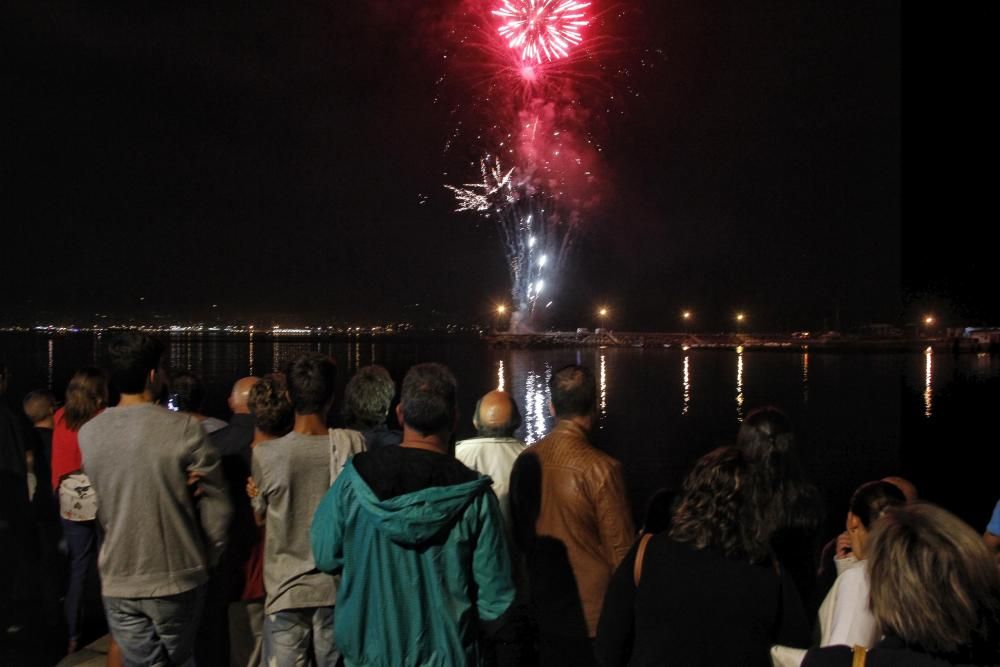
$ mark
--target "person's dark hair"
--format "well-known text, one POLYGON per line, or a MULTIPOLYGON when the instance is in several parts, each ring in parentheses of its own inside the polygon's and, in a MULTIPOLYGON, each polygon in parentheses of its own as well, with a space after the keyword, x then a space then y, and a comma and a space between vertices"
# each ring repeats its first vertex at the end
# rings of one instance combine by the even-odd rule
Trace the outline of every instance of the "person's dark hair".
POLYGON ((768 541, 761 537, 769 532, 754 525, 755 519, 752 506, 753 486, 750 482, 750 464, 742 452, 732 446, 714 450, 701 458, 684 481, 680 500, 674 512, 669 534, 675 541, 687 543, 698 549, 715 548, 728 558, 762 560, 768 555, 768 541))
POLYGON ((456 397, 457 383, 453 375, 447 367, 438 363, 423 363, 411 367, 403 381, 400 400, 404 423, 424 436, 453 429, 457 413, 456 397))
POLYGON ((899 488, 891 483, 883 481, 874 481, 863 484, 855 490, 851 498, 849 508, 850 512, 858 518, 866 529, 871 528, 873 522, 881 517, 890 509, 906 502, 905 496, 899 488))
POLYGON ((35 390, 28 393, 23 400, 22 405, 24 411, 29 420, 35 424, 53 415, 56 404, 56 399, 53 393, 48 390, 35 390))
POLYGON ((128 331, 117 335, 111 340, 108 347, 111 381, 122 394, 141 394, 146 388, 150 371, 159 369, 164 350, 163 343, 144 333, 132 331, 128 331))
POLYGON ((69 430, 76 431, 97 414, 108 403, 108 395, 107 376, 102 369, 91 367, 85 367, 76 371, 67 386, 65 406, 61 418, 69 430))
POLYGON ((823 517, 823 502, 818 490, 804 479, 795 449, 795 440, 791 422, 783 412, 772 406, 766 406, 749 411, 739 430, 736 445, 745 455, 751 466, 751 476, 755 489, 753 494, 757 527, 774 532, 788 529, 814 531, 819 527, 823 517))
POLYGON ((552 404, 558 418, 566 418, 576 416, 586 416, 594 410, 596 403, 596 384, 594 375, 588 367, 577 365, 567 365, 556 371, 551 378, 549 384, 552 404))
POLYGON ((184 412, 199 412, 202 406, 204 396, 202 383, 198 376, 192 372, 184 370, 171 373, 168 382, 167 404, 171 409, 184 412))
POLYGON ((302 415, 319 414, 325 410, 334 394, 337 365, 330 356, 317 352, 307 352, 296 357, 286 364, 284 370, 290 399, 296 414, 302 415))
POLYGON ((253 417, 256 428, 267 435, 277 437, 283 436, 291 430, 294 422, 294 413, 292 405, 288 397, 284 376, 280 374, 268 374, 253 385, 249 392, 247 404, 249 410, 253 417))
POLYGON ((949 664, 995 664, 997 646, 1000 640, 1000 575, 994 559, 981 537, 959 518, 930 503, 915 501, 892 508, 873 528, 867 546, 870 586, 870 607, 883 632, 946 659, 949 664))
POLYGON ((383 424, 395 393, 395 385, 388 371, 381 366, 373 365, 359 369, 348 383, 344 393, 343 415, 346 426, 362 431, 373 429, 383 424))
MULTIPOLYGON (((507 423, 493 426, 479 424, 476 428, 477 436, 487 438, 503 438, 512 437, 515 432, 520 426, 523 421, 516 402, 512 398, 510 401, 511 409, 510 416, 507 423)), ((483 398, 481 397, 477 402, 475 409, 475 414, 478 415, 480 410, 483 398)))

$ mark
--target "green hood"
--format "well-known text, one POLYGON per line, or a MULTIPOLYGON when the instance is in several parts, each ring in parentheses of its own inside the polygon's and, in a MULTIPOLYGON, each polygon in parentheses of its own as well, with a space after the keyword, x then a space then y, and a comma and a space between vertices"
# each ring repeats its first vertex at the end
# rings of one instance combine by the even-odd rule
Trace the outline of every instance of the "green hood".
POLYGON ((359 502, 359 512, 367 517, 374 527, 394 542, 403 545, 417 545, 427 541, 439 533, 479 495, 491 486, 492 480, 487 476, 481 476, 475 480, 455 485, 431 487, 415 492, 383 500, 379 499, 356 470, 351 460, 342 473, 349 476, 359 502))

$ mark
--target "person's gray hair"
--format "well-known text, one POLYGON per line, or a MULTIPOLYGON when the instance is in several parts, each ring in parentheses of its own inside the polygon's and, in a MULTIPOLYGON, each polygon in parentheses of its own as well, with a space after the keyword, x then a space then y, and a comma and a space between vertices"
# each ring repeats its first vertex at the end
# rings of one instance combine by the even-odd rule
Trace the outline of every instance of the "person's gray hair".
POLYGON ((383 366, 371 365, 358 370, 348 383, 345 389, 343 415, 346 425, 357 430, 370 430, 383 424, 387 415, 395 393, 395 385, 388 371, 383 366))
POLYGON ((870 602, 872 613, 884 633, 896 635, 906 643, 916 645, 933 654, 949 654, 979 646, 995 632, 1000 614, 1000 577, 995 562, 980 536, 961 520, 943 509, 929 503, 915 501, 892 509, 876 522, 867 545, 870 581, 870 602))

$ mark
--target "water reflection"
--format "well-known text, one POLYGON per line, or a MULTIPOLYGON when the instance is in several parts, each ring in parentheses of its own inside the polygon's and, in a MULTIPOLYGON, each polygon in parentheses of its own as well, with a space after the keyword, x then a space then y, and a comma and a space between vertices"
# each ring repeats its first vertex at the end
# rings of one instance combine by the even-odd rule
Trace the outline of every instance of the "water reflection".
MULTIPOLYGON (((606 356, 603 352, 600 356, 600 409, 601 417, 604 418, 607 416, 607 379, 606 356)), ((603 421, 601 427, 603 430, 603 421)))
POLYGON ((932 401, 933 397, 932 382, 932 357, 933 351, 929 345, 925 351, 925 379, 924 402, 925 408, 924 415, 929 419, 932 415, 932 401))
POLYGON ((47 387, 50 391, 53 386, 54 356, 54 341, 50 337, 47 347, 48 351, 47 372, 47 387))
POLYGON ((525 396, 524 400, 525 412, 525 444, 532 444, 543 438, 547 431, 546 419, 549 400, 548 383, 552 373, 551 365, 546 362, 544 374, 540 374, 532 370, 528 372, 525 382, 525 396))
POLYGON ((744 405, 743 383, 744 361, 744 347, 738 346, 736 350, 738 356, 737 363, 736 395, 737 415, 739 421, 742 422, 744 417, 743 411, 744 405))
POLYGON ((497 391, 504 391, 505 389, 504 362, 503 359, 499 360, 498 369, 497 376, 498 374, 498 384, 497 391))
POLYGON ((273 337, 272 346, 272 363, 271 372, 278 372, 280 365, 280 351, 281 345, 277 337, 273 337))
POLYGON ((249 334, 248 364, 249 369, 248 371, 248 375, 253 376, 254 374, 254 333, 251 326, 249 334))
POLYGON ((690 368, 690 355, 685 355, 683 362, 682 384, 683 388, 683 402, 682 415, 688 414, 690 405, 691 395, 690 368))
POLYGON ((802 355, 802 373, 803 395, 803 402, 808 404, 808 386, 809 364, 809 356, 808 351, 804 351, 802 355))

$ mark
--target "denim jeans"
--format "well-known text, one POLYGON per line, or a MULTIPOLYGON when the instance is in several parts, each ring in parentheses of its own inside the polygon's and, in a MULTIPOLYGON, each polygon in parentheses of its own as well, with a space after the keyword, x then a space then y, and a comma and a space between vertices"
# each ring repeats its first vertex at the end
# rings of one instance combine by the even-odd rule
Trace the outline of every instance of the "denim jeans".
POLYGON ((79 626, 84 585, 89 567, 96 559, 99 546, 97 525, 95 520, 77 522, 61 518, 63 530, 67 545, 70 569, 69 578, 65 599, 65 612, 68 628, 69 640, 79 640, 79 626))
POLYGON ((121 650, 126 667, 177 667, 194 665, 193 653, 195 640, 205 593, 205 585, 176 595, 154 598, 125 598, 103 597, 109 627, 121 650))
POLYGON ((305 667, 312 665, 319 667, 335 667, 339 657, 334 641, 333 632, 334 607, 309 608, 285 610, 265 615, 263 633, 263 667, 305 667))

